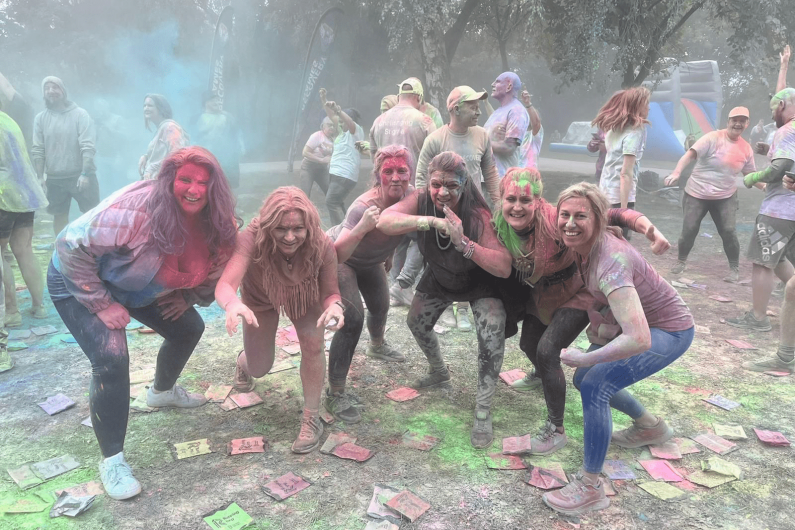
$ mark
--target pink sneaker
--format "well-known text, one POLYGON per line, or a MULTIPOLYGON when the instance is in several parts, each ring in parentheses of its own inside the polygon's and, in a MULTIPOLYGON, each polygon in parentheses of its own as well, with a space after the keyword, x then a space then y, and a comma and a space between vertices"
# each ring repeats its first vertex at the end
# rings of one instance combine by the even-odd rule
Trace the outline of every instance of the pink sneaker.
POLYGON ((605 509, 610 505, 610 500, 606 497, 601 477, 597 478, 595 483, 591 483, 590 479, 585 478, 580 470, 564 488, 544 494, 542 498, 544 503, 555 511, 568 515, 577 516, 593 511, 605 509))

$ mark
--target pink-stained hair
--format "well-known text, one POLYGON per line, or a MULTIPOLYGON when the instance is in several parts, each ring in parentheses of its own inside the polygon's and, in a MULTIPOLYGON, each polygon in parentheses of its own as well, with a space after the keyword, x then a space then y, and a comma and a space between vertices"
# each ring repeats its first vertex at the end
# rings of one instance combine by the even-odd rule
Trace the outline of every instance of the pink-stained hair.
MULTIPOLYGON (((533 198, 533 225, 538 234, 537 241, 551 241, 559 239, 557 230, 545 213, 548 202, 542 198, 543 184, 540 172, 535 168, 527 168, 513 167, 508 169, 499 186, 501 201, 505 195, 509 185, 514 183, 518 186, 527 186, 533 198)), ((495 210, 495 220, 502 219, 502 204, 495 210)), ((513 230, 506 222, 507 227, 513 230)), ((513 249, 507 246, 513 253, 513 249)), ((531 251, 534 249, 525 249, 531 251)))
POLYGON ((385 161, 390 158, 400 158, 404 159, 409 167, 412 176, 414 176, 415 168, 413 157, 408 148, 402 145, 393 144, 384 147, 378 150, 375 155, 373 165, 373 178, 374 180, 373 187, 380 187, 381 183, 380 173, 385 161))
POLYGON ((612 130, 622 131, 629 127, 637 127, 651 122, 641 116, 644 109, 648 107, 650 101, 651 93, 646 87, 633 87, 615 93, 602 107, 591 124, 607 132, 612 130))
POLYGON ((188 237, 188 233, 183 213, 174 194, 174 184, 177 172, 183 166, 190 163, 205 168, 208 172, 209 178, 207 191, 208 203, 200 213, 206 243, 213 258, 229 257, 234 249, 234 243, 241 220, 235 216, 235 200, 227 179, 216 158, 207 150, 201 147, 193 146, 180 149, 169 155, 164 161, 154 183, 155 188, 147 207, 152 223, 152 238, 162 253, 170 255, 182 255, 188 237))

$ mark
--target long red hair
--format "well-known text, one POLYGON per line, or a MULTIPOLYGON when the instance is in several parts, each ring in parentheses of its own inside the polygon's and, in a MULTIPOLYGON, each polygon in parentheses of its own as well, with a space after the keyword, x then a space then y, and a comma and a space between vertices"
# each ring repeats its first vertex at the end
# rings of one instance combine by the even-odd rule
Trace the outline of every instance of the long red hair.
POLYGON ((643 115, 650 102, 651 93, 646 87, 634 87, 616 92, 602 107, 591 124, 607 132, 612 130, 622 131, 629 127, 637 127, 650 122, 643 115))

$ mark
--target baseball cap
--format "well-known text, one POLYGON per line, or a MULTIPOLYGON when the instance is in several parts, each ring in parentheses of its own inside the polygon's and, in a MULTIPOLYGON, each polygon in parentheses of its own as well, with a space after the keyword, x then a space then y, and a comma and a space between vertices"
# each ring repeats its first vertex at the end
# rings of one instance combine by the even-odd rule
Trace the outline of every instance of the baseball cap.
POLYGON ((424 95, 423 87, 419 79, 415 77, 410 77, 398 85, 399 90, 398 94, 414 94, 419 95, 421 99, 424 95), (410 85, 412 89, 404 89, 403 86, 406 85, 410 85))
POLYGON ((749 110, 745 107, 739 106, 733 108, 729 113, 728 118, 737 117, 745 117, 750 119, 750 115, 749 110))
POLYGON ((447 99, 447 107, 448 111, 452 111, 456 105, 464 102, 482 100, 487 98, 488 96, 486 92, 477 92, 469 86, 458 86, 452 90, 447 99))

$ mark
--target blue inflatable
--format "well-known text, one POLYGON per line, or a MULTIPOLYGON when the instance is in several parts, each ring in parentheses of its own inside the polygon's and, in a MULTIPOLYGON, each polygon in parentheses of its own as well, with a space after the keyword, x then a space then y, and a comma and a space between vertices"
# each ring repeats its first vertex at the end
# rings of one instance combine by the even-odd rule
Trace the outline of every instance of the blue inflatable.
POLYGON ((643 159, 658 160, 678 160, 685 152, 683 147, 679 142, 671 126, 659 104, 653 101, 650 105, 648 120, 652 123, 646 127, 647 136, 646 143, 646 148, 643 155, 643 159))

